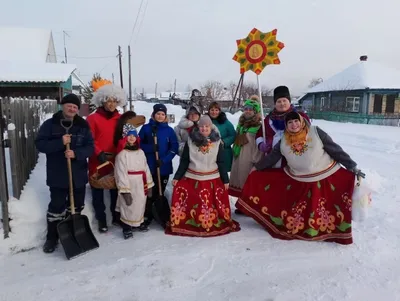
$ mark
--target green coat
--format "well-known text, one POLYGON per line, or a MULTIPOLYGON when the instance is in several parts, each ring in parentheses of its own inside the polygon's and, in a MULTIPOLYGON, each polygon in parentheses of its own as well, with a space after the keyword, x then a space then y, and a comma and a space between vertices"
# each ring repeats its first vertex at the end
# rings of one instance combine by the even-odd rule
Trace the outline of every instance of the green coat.
POLYGON ((224 144, 224 161, 227 172, 230 172, 231 170, 232 163, 233 159, 232 144, 234 143, 236 136, 236 132, 234 127, 231 122, 227 119, 226 114, 222 111, 218 117, 219 118, 213 119, 211 118, 213 123, 218 129, 219 133, 220 131, 221 138, 224 144))

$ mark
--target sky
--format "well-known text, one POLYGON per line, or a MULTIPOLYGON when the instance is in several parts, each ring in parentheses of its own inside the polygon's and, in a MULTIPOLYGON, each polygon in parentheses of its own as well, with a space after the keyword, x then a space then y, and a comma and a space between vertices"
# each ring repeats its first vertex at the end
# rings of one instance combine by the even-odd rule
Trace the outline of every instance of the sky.
MULTIPOLYGON (((77 64, 79 76, 87 83, 96 71, 109 80, 114 73, 115 82, 120 83, 117 54, 119 44, 122 48, 124 88, 128 88, 128 65, 127 46, 132 45, 132 88, 139 92, 154 93, 156 84, 158 92, 172 89, 176 78, 178 92, 189 88, 198 88, 208 80, 217 80, 228 86, 230 81, 239 82, 239 64, 231 59, 236 51, 236 40, 245 38, 254 26, 264 32, 278 29, 277 39, 286 45, 279 54, 281 65, 268 65, 260 76, 261 84, 272 89, 278 85, 287 85, 293 95, 300 95, 305 92, 312 78, 327 78, 357 62, 362 54, 367 54, 369 60, 400 69, 400 38, 399 21, 400 1, 396 0, 274 0, 250 0, 246 1, 232 0, 117 0, 68 0, 64 1, 44 0, 2 0, 0 26, 10 26, 44 28, 52 30, 59 62, 63 61, 63 31, 67 31, 66 43, 69 63, 77 64), (139 18, 134 28, 140 6, 139 18)), ((256 74, 247 71, 244 82, 256 82, 256 74)))

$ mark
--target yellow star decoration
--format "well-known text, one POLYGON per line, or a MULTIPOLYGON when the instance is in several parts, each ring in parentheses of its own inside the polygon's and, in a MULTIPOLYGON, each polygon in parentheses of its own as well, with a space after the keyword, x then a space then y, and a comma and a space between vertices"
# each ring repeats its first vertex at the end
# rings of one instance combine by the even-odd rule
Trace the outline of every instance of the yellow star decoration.
POLYGON ((255 28, 254 28, 245 39, 237 40, 238 49, 233 59, 240 63, 240 73, 242 74, 249 70, 253 70, 258 76, 268 64, 281 64, 278 55, 279 51, 284 48, 284 44, 276 40, 277 28, 270 32, 264 33, 255 28))

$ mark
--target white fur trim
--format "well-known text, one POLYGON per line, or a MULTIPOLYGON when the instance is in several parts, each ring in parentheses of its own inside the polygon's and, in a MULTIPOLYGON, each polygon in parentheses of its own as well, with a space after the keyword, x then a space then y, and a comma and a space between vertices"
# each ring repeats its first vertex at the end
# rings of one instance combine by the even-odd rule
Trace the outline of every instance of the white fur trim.
POLYGON ((118 103, 119 104, 117 105, 122 107, 126 105, 127 99, 127 95, 123 89, 119 86, 113 84, 109 84, 101 87, 95 92, 93 93, 93 97, 91 101, 91 104, 95 105, 97 107, 101 107, 109 98, 113 98, 117 99, 118 103))

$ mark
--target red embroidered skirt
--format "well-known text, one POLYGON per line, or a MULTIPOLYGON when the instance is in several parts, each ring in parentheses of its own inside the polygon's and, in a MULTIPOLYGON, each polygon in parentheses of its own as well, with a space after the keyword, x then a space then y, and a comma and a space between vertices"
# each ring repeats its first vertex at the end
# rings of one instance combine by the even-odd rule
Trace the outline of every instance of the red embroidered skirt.
POLYGON ((183 178, 175 186, 173 192, 171 206, 171 215, 170 222, 165 231, 166 234, 201 237, 205 237, 223 235, 232 232, 240 231, 240 224, 231 219, 231 211, 228 194, 220 178, 209 180, 201 181, 188 178, 183 178))
POLYGON ((290 177, 281 169, 270 169, 262 171, 255 171, 249 175, 243 189, 242 195, 236 204, 237 208, 260 223, 274 238, 289 240, 297 239, 311 241, 331 241, 343 244, 352 244, 351 213, 351 197, 353 193, 355 178, 354 174, 342 168, 334 174, 320 181, 308 183, 296 181, 290 177))

